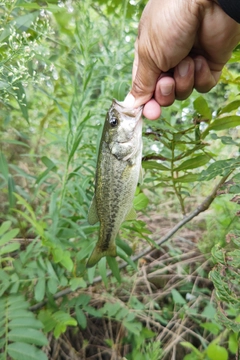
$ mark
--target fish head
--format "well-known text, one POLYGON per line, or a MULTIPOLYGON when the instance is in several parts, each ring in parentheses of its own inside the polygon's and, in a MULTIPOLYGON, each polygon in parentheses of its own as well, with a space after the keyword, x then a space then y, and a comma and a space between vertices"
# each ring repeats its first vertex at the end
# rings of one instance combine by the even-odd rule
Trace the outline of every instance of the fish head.
MULTIPOLYGON (((137 109, 132 108, 128 108, 124 107, 122 103, 114 99, 110 108, 107 114, 105 122, 105 141, 108 143, 126 143, 133 139, 135 133, 138 129, 138 126, 141 121, 142 112, 143 106, 136 108, 137 109)), ((139 130, 141 131, 141 126, 139 130)))

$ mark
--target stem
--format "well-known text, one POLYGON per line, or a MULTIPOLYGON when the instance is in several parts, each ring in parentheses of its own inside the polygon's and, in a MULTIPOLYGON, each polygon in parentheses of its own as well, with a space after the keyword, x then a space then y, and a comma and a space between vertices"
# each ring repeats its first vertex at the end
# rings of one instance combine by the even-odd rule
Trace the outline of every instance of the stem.
POLYGON ((185 215, 185 211, 184 202, 182 197, 175 183, 174 182, 174 150, 174 141, 172 141, 172 151, 171 168, 171 173, 172 185, 175 193, 179 201, 181 208, 182 213, 185 215))

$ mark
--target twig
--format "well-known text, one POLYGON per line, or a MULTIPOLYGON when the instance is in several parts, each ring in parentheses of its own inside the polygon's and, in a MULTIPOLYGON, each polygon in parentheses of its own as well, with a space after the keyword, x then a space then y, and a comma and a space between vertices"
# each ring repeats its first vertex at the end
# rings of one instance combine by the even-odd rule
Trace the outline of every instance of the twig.
MULTIPOLYGON (((231 175, 232 171, 222 178, 215 187, 212 192, 195 210, 185 217, 175 226, 164 236, 154 243, 159 246, 164 243, 169 239, 181 228, 187 223, 202 212, 206 211, 214 200, 220 187, 226 182, 227 178, 231 175)), ((132 257, 132 261, 136 261, 145 256, 152 251, 153 247, 149 246, 143 251, 132 257)), ((64 296, 69 294, 78 290, 79 289, 72 290, 71 288, 67 288, 59 292, 54 295, 54 299, 56 300, 64 296)), ((34 305, 29 308, 30 311, 34 311, 44 306, 47 302, 47 300, 43 300, 43 301, 38 303, 34 305)), ((95 284, 103 280, 102 279, 101 276, 96 276, 93 280, 92 284, 95 284)), ((119 265, 119 270, 124 268, 129 264, 126 262, 124 262, 119 265)), ((106 276, 109 277, 113 273, 109 269, 106 276)))

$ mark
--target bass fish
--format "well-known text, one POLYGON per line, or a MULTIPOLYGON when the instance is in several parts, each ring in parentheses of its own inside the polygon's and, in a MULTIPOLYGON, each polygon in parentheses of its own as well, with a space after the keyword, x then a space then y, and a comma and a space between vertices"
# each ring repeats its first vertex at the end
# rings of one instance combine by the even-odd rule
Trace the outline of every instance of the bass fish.
POLYGON ((127 108, 120 102, 113 100, 111 107, 107 113, 100 143, 97 165, 95 183, 95 191, 89 211, 88 216, 88 222, 92 225, 100 220, 99 239, 86 265, 88 267, 94 266, 102 257, 107 256, 113 257, 117 256, 115 241, 118 232, 121 225, 124 220, 131 220, 136 218, 136 213, 132 206, 133 200, 141 169, 142 149, 142 107, 135 109, 131 108, 127 108))

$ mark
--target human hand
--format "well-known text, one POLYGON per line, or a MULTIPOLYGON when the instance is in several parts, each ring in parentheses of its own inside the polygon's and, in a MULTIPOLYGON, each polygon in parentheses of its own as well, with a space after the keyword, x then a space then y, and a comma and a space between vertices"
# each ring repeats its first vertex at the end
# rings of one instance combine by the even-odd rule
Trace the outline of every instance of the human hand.
POLYGON ((143 114, 148 118, 153 120, 160 116, 160 106, 170 106, 175 99, 182 100, 187 98, 194 88, 200 92, 207 92, 217 84, 223 67, 231 56, 232 51, 240 40, 240 25, 228 16, 214 0, 149 0, 143 12, 139 25, 139 34, 135 46, 135 57, 133 67, 133 82, 131 92, 135 99, 135 108, 145 103, 143 114))

